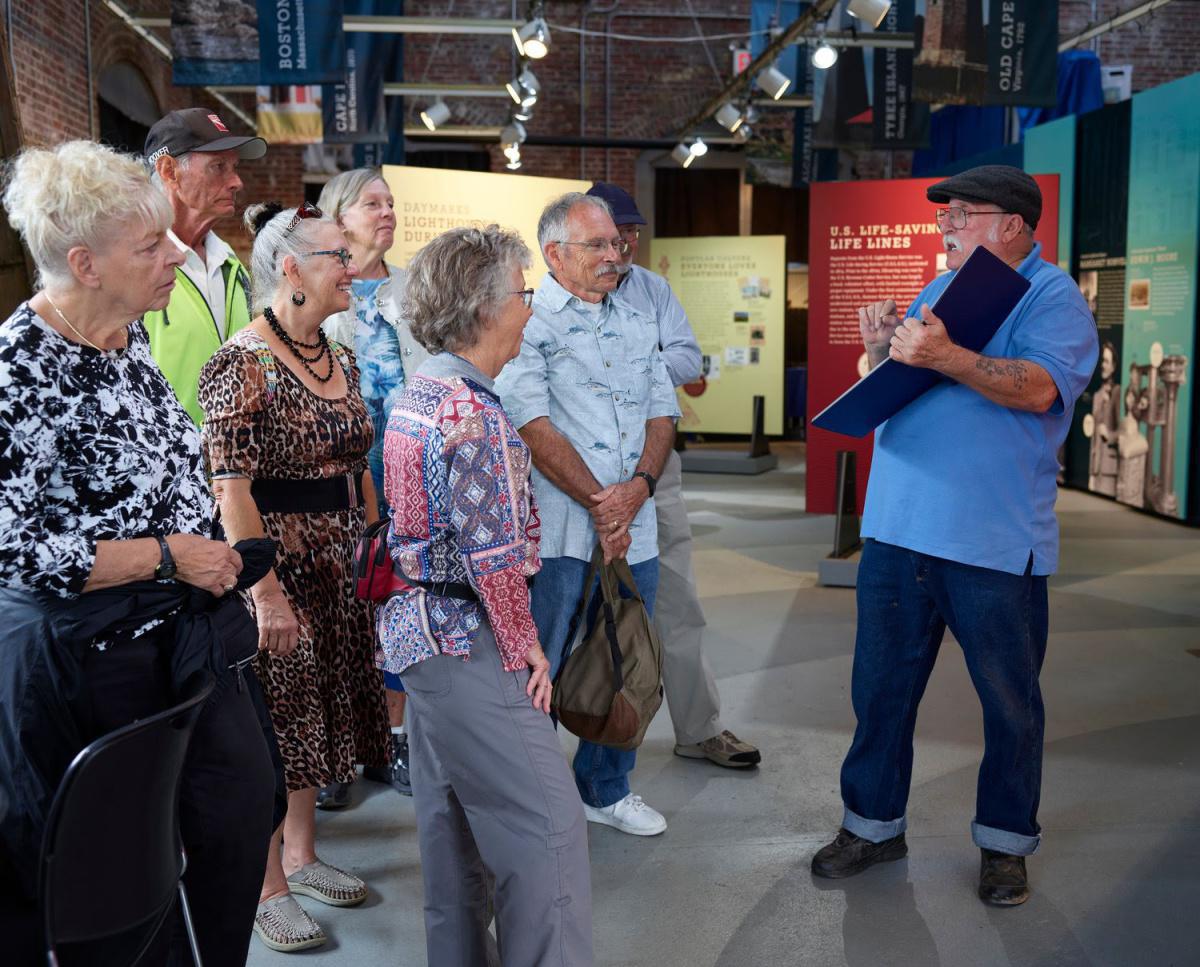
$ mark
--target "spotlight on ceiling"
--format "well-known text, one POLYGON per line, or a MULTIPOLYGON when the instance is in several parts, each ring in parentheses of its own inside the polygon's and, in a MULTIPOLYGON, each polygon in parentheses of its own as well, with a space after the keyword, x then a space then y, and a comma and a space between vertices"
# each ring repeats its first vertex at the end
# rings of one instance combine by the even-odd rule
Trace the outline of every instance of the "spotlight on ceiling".
POLYGON ((525 142, 527 135, 526 129, 520 121, 513 119, 510 123, 503 128, 500 133, 500 143, 506 145, 519 145, 525 142))
POLYGON ((421 120, 430 131, 434 131, 450 119, 451 113, 444 100, 439 99, 420 113, 421 120))
POLYGON ((531 104, 528 106, 518 106, 514 108, 511 115, 514 120, 525 122, 532 120, 533 116, 533 105, 531 104))
POLYGON ((510 156, 508 162, 505 167, 509 170, 515 171, 521 168, 522 163, 519 152, 513 156, 510 156))
POLYGON ((733 140, 739 144, 743 144, 749 141, 752 135, 752 128, 747 124, 741 124, 733 134, 733 140))
POLYGON ((671 154, 672 158, 684 168, 688 168, 693 162, 696 156, 686 144, 681 142, 672 150, 671 154))
POLYGON ((523 107, 530 107, 537 101, 540 90, 540 84, 533 73, 528 67, 524 67, 519 75, 508 82, 505 87, 513 101, 523 107))
POLYGON ((727 102, 716 112, 715 119, 720 125, 731 132, 735 132, 741 127, 745 120, 744 116, 740 110, 731 102, 727 102))
POLYGON ((789 88, 792 82, 788 76, 772 65, 767 67, 757 75, 757 82, 760 88, 774 100, 780 99, 789 88))
POLYGON ((811 62, 813 66, 819 69, 828 69, 835 65, 838 59, 838 51, 822 39, 814 50, 811 57, 811 62))
POLYGON ((708 145, 699 137, 697 137, 689 149, 690 153, 696 157, 700 157, 704 155, 708 152, 708 145))
POLYGON ((892 4, 890 0, 849 0, 847 7, 849 13, 876 28, 881 24, 892 4))
POLYGON ((512 31, 514 42, 520 55, 527 58, 537 60, 544 58, 548 53, 550 45, 550 33, 546 21, 538 16, 519 28, 514 27, 512 31))
POLYGON ((503 147, 503 153, 507 159, 511 162, 515 161, 519 162, 520 158, 520 147, 516 144, 508 144, 503 147))

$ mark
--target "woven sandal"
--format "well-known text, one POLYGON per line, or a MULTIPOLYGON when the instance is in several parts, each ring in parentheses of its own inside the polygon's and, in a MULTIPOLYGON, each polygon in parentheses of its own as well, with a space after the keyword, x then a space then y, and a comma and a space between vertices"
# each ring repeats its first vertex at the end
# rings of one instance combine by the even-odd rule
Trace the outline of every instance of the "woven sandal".
POLYGON ((317 947, 326 943, 327 938, 319 924, 315 922, 290 893, 258 903, 254 925, 254 931, 266 946, 276 951, 291 952, 317 947))
POLYGON ((318 860, 304 866, 286 879, 291 892, 308 896, 330 905, 342 907, 356 906, 365 900, 367 893, 366 884, 359 878, 318 860))

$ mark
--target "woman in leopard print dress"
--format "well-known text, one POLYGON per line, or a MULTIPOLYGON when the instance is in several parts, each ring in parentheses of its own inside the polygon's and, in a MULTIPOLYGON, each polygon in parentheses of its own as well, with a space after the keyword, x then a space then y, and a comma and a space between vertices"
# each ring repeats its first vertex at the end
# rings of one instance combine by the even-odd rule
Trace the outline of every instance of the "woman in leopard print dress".
POLYGON ((289 812, 273 843, 254 930, 273 949, 296 950, 323 944, 326 935, 292 897, 297 893, 337 906, 357 905, 367 892, 362 879, 321 862, 315 851, 314 803, 318 787, 353 778, 355 763, 387 764, 389 735, 382 682, 374 663, 373 615, 369 604, 352 597, 352 550, 368 521, 378 514, 366 458, 374 436, 371 420, 358 389, 359 375, 349 350, 324 338, 318 326, 329 314, 345 310, 354 269, 338 226, 312 206, 283 212, 276 206, 254 206, 246 217, 258 231, 253 252, 254 304, 263 313, 217 352, 201 373, 198 397, 205 412, 203 439, 224 526, 231 541, 264 533, 279 544, 278 566, 251 593, 262 649, 259 669, 281 749, 289 791, 289 812))

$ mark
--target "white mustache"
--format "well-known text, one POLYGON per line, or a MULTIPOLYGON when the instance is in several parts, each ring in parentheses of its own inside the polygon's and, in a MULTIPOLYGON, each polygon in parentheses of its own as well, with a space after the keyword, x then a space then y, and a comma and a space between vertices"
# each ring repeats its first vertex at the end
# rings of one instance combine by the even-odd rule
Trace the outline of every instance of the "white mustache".
POLYGON ((957 252, 962 251, 963 247, 959 240, 950 236, 944 236, 944 245, 947 252, 957 252))
POLYGON ((596 272, 596 278, 605 276, 609 274, 622 275, 629 271, 629 267, 621 263, 612 264, 601 266, 596 272))

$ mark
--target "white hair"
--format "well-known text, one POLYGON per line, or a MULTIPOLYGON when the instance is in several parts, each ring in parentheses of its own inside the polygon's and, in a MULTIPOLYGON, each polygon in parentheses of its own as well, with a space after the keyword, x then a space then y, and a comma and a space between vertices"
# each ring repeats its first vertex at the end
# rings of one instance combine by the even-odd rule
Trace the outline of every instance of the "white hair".
POLYGON ((546 246, 551 243, 568 241, 567 223, 571 212, 578 204, 592 205, 611 218, 612 212, 608 202, 602 198, 580 192, 568 192, 551 201, 545 208, 540 217, 537 231, 539 248, 546 259, 546 246))
POLYGON ((74 140, 49 148, 26 148, 6 167, 3 203, 11 224, 21 235, 37 268, 39 286, 68 289, 77 283, 66 258, 73 247, 81 246, 101 252, 121 233, 136 225, 164 232, 173 222, 173 211, 164 194, 151 183, 142 160, 90 141, 74 140))
POLYGON ((336 224, 328 214, 301 219, 289 230, 297 212, 296 208, 282 209, 265 221, 268 204, 256 204, 248 207, 244 214, 244 223, 255 237, 251 254, 252 308, 256 314, 270 304, 284 280, 283 261, 290 256, 301 261, 315 243, 315 235, 322 224, 336 224))
POLYGON ((376 167, 363 167, 340 173, 329 180, 322 189, 317 205, 325 212, 337 220, 343 211, 357 202, 360 195, 365 188, 376 181, 382 181, 386 184, 382 171, 376 167))

